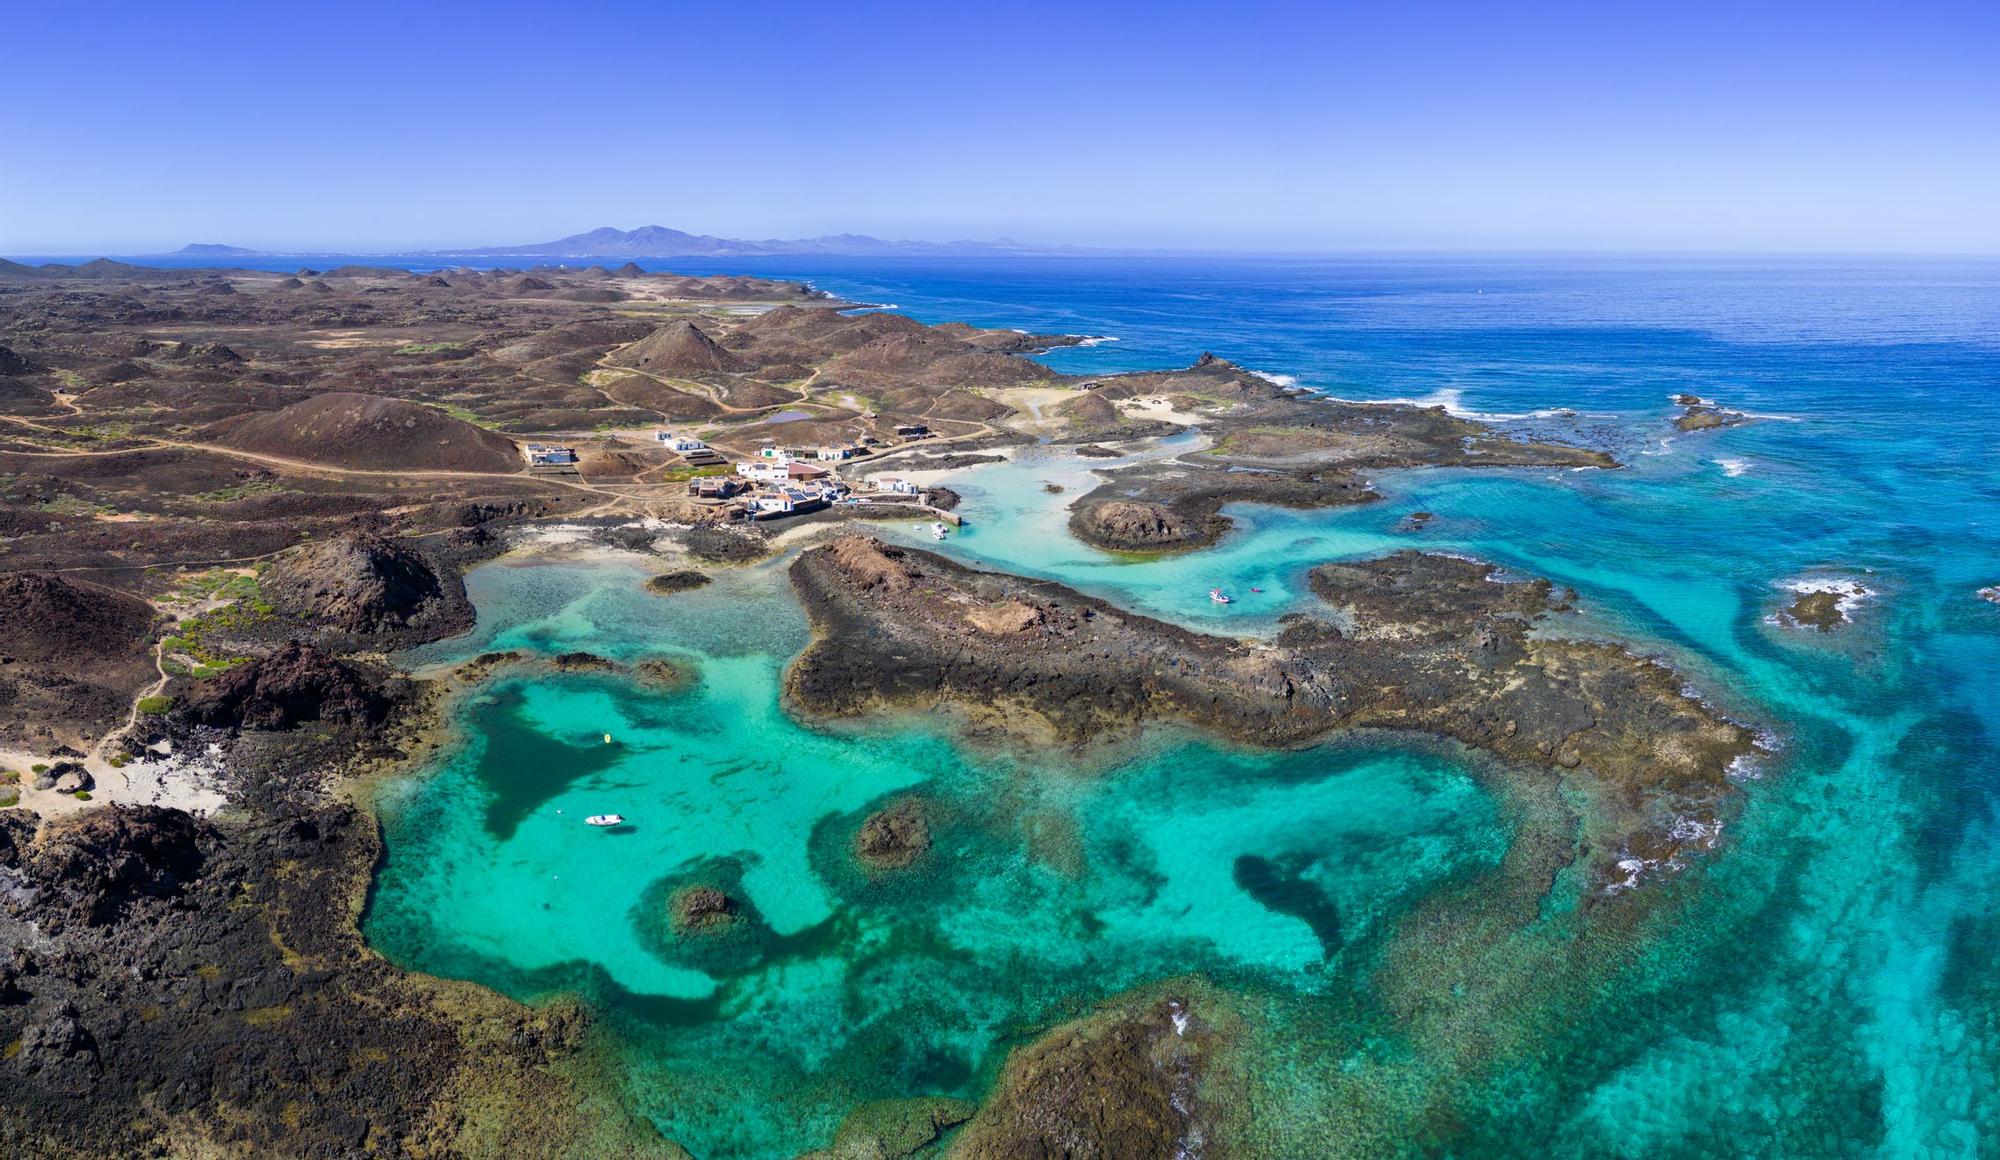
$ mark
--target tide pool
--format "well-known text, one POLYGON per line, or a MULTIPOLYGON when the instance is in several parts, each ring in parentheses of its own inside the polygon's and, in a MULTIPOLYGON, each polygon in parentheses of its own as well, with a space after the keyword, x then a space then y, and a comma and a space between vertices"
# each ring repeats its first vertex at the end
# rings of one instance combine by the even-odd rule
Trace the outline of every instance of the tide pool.
POLYGON ((840 267, 821 282, 937 319, 1118 335, 1121 341, 1052 357, 1091 372, 1186 361, 1201 349, 1347 395, 1426 398, 1517 416, 1523 431, 1564 433, 1614 450, 1619 471, 1386 472, 1381 504, 1307 512, 1231 508, 1238 529, 1211 550, 1141 562, 1095 552, 1065 535, 1066 505, 1093 484, 1088 464, 1039 451, 953 478, 970 524, 941 545, 909 526, 879 529, 980 565, 1044 576, 1202 630, 1259 635, 1313 603, 1302 576, 1313 563, 1410 547, 1474 555, 1578 589, 1588 627, 1676 663, 1704 697, 1770 732, 1778 751, 1754 770, 1714 852, 1633 899, 1582 898, 1566 870, 1562 795, 1508 791, 1451 752, 1357 741, 1293 753, 1244 753, 1165 733, 1107 759, 969 748, 945 720, 896 718, 821 731, 788 718, 777 683, 807 634, 778 562, 720 571, 708 589, 655 598, 629 564, 492 564, 471 577, 478 629, 408 658, 418 665, 504 648, 675 660, 699 679, 676 693, 604 676, 499 676, 461 704, 462 745, 383 799, 389 853, 365 926, 373 943, 403 965, 483 982, 528 1000, 575 990, 606 1015, 624 1099, 701 1157, 789 1155, 825 1143, 848 1108, 888 1095, 981 1095, 1006 1051, 1111 993, 1197 970, 1243 998, 1258 1117, 1246 1149, 1262 1155, 1968 1156, 2000 1139, 2000 913, 1994 806, 2000 779, 2000 610, 1973 593, 1999 580, 2000 274, 1972 265, 1189 264, 1106 268, 1082 261, 1036 282, 1018 265, 840 267), (703 959, 660 935, 665 891, 701 877, 738 889, 754 912, 754 938, 703 959), (854 867, 851 838, 870 811, 908 798, 932 812, 935 844, 924 874, 872 877, 854 867), (1848 579, 1870 590, 1841 633, 1799 633, 1772 622, 1790 580, 1848 579), (1666 396, 1686 389, 1769 417, 1719 433, 1674 434, 1666 396), (622 834, 586 830, 579 817, 611 809, 633 820, 622 834), (1438 515, 1422 533, 1397 530, 1418 509, 1438 515))

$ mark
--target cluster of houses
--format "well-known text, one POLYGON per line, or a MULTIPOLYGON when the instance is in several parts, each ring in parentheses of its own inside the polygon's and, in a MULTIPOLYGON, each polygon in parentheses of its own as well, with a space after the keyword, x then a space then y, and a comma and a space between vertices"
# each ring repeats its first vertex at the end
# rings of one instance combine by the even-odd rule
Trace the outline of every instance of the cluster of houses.
MULTIPOLYGON (((712 502, 736 501, 741 512, 751 518, 763 519, 816 510, 840 502, 862 502, 852 497, 853 488, 826 466, 871 455, 870 438, 860 442, 801 447, 764 446, 754 458, 736 463, 733 474, 703 474, 688 480, 689 495, 712 502)), ((654 434, 659 444, 695 467, 725 467, 730 461, 694 435, 662 430, 654 434)), ((535 442, 524 445, 530 468, 557 471, 575 469, 577 454, 572 447, 535 442)), ((887 476, 874 479, 873 490, 900 497, 921 495, 922 488, 910 480, 887 476)), ((896 434, 903 439, 927 438, 930 433, 921 423, 896 427, 896 434)))

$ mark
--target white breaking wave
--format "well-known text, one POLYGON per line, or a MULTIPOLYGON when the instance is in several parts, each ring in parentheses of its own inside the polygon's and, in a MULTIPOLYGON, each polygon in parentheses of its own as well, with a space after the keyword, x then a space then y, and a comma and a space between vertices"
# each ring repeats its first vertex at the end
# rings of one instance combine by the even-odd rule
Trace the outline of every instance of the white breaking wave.
POLYGON ((1736 477, 1743 475, 1749 468, 1748 461, 1738 458, 1720 458, 1712 461, 1721 467, 1727 476, 1736 477))
POLYGON ((1074 335, 1081 340, 1076 344, 1080 347, 1089 347, 1120 341, 1116 336, 1084 335, 1074 335))

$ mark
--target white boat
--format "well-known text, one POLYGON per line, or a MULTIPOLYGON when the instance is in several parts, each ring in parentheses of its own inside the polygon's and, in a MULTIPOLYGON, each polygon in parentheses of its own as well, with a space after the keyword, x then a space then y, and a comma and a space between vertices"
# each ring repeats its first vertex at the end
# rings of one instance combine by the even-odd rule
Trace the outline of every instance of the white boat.
POLYGON ((948 528, 943 522, 933 522, 930 529, 932 535, 935 540, 941 540, 945 539, 948 533, 948 528))
POLYGON ((597 827, 605 827, 621 825, 625 820, 621 814, 601 814, 588 816, 585 820, 587 825, 597 827))
POLYGON ((1232 603, 1232 598, 1226 594, 1219 588, 1215 588, 1210 590, 1209 597, 1213 602, 1220 604, 1227 604, 1232 603))

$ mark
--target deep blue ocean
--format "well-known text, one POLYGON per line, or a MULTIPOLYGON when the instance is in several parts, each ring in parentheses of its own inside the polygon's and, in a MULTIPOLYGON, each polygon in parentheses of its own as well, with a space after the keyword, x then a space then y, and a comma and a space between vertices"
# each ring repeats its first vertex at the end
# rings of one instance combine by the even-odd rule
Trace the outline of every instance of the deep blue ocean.
MULTIPOLYGON (((1017 1034, 1069 1011, 1022 982, 1071 968, 1132 986, 1173 970, 1208 966, 1267 999, 1255 1041, 1257 1150, 1267 1155, 1966 1156, 2000 1153, 2000 607, 1977 594, 2000 578, 2000 263, 1989 261, 1396 257, 1360 259, 729 260, 658 263, 676 270, 788 276, 919 317, 1108 339, 1046 356, 1060 370, 1089 373, 1186 365, 1204 351, 1345 398, 1421 400, 1613 449, 1619 471, 1393 472, 1376 481, 1385 503, 1322 513, 1237 509, 1238 530, 1211 551, 1146 565, 1109 561, 1065 539, 1043 465, 970 474, 962 485, 972 529, 947 549, 1015 571, 1036 572, 1212 630, 1224 623, 1200 595, 1214 583, 1304 602, 1300 576, 1315 561, 1412 546, 1396 525, 1411 510, 1438 514, 1421 546, 1476 555, 1574 586, 1594 626, 1683 668, 1701 694, 1765 731, 1775 751, 1743 784, 1743 804, 1700 863, 1653 881, 1647 906, 1552 915, 1502 854, 1520 817, 1429 756, 1159 756, 1123 775, 1135 794, 1194 794, 1183 810, 1097 800, 1082 828, 1116 817, 1130 830, 1103 850, 1152 850, 1127 879, 1188 900, 1180 919, 1119 922, 1117 891, 1075 902, 1117 946, 1107 962, 1053 963, 1061 932, 1004 929, 1020 900, 937 903, 946 942, 970 912, 990 917, 959 943, 1009 963, 1001 977, 928 979, 912 964, 870 1009, 849 981, 850 1039, 780 1066, 788 1043, 836 1033, 781 989, 756 991, 756 1015, 632 1032, 634 1103, 705 1155, 754 1155, 823 1143, 844 1094, 977 1094, 1000 1058, 992 1026, 1017 1034), (1301 931, 1249 922, 1256 908, 1202 862, 1283 831, 1284 847, 1375 942, 1365 959, 1300 959, 1301 931), (1774 619, 1800 584, 1852 591, 1848 626, 1803 633, 1774 619), (1684 391, 1754 415, 1758 421, 1716 432, 1676 434, 1670 397, 1684 391), (771 1110, 760 1128, 729 1105, 691 1102, 688 1070, 704 1063, 771 1110), (981 1016, 940 1014, 950 997, 977 996, 981 1016), (919 1039, 934 1066, 890 1067, 919 1039), (927 994, 921 1020, 896 1005, 927 994)), ((610 591, 634 585, 546 567, 476 574, 482 625, 465 653, 493 644, 615 649, 635 621, 720 665, 710 689, 764 713, 778 668, 804 637, 778 586, 756 641, 610 591)), ((369 932, 394 958, 534 996, 548 986, 428 918, 493 852, 449 851, 397 827, 391 803, 389 878, 369 932)), ((878 740, 857 767, 884 793, 916 774, 969 794, 991 771, 910 738, 878 740)), ((810 880, 808 843, 777 828, 742 840, 748 867, 783 861, 810 880)), ((862 803, 830 788, 794 821, 801 834, 862 803)), ((838 898, 805 904, 772 885, 767 907, 848 913, 838 898)), ((487 726, 577 717, 579 703, 550 704, 487 726)), ((617 950, 597 965, 640 975, 638 951, 617 950)), ((471 766, 436 792, 484 793, 471 766)), ((1276 609, 1242 611, 1244 632, 1267 626, 1276 609)))

